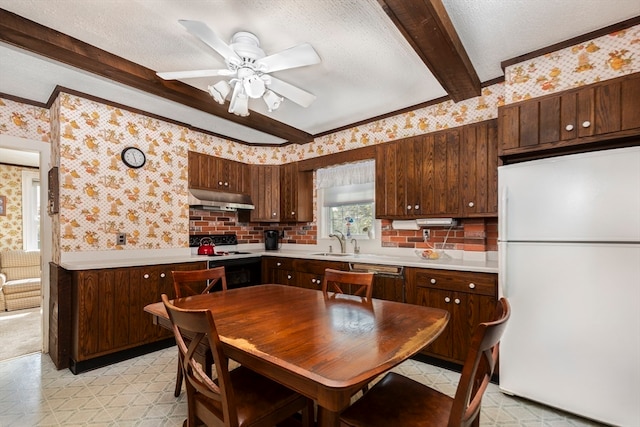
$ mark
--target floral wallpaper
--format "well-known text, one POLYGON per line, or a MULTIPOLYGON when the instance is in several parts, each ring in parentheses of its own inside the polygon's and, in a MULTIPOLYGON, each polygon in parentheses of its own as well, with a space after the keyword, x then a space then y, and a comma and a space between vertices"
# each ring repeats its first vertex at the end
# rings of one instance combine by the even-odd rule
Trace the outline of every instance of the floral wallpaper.
POLYGON ((0 134, 4 134, 27 139, 46 142, 50 142, 50 112, 48 109, 21 103, 6 99, 0 97, 0 134))
POLYGON ((38 169, 19 166, 0 164, 0 196, 4 196, 6 200, 5 215, 0 215, 0 251, 9 250, 18 250, 23 249, 22 199, 22 171, 33 171, 38 169))
POLYGON ((279 147, 247 146, 116 107, 65 93, 59 95, 49 110, 0 98, 0 133, 52 142, 52 164, 60 166, 60 213, 53 218, 54 261, 59 261, 63 253, 82 251, 153 249, 187 247, 189 230, 189 210, 187 204, 187 152, 191 150, 252 164, 279 164, 311 158, 495 118, 500 105, 640 71, 636 60, 640 49, 640 25, 508 67, 504 82, 483 88, 481 96, 458 103, 448 101, 317 138, 308 144, 279 147), (147 154, 147 163, 142 169, 129 169, 121 162, 120 153, 127 146, 140 147, 147 154), (115 238, 118 232, 127 233, 127 246, 117 246, 115 238))
POLYGON ((633 27, 606 35, 578 45, 573 46, 554 52, 517 64, 505 68, 505 103, 508 104, 610 79, 640 71, 640 24, 633 27))

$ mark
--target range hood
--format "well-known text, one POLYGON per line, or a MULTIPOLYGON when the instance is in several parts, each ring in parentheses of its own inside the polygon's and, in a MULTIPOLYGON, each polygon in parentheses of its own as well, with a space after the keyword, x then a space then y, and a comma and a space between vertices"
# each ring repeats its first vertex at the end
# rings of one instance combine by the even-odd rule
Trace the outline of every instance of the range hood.
POLYGON ((251 200, 250 196, 243 194, 228 193, 222 192, 198 189, 188 189, 188 203, 190 208, 211 211, 235 211, 240 209, 251 210, 255 208, 251 200))

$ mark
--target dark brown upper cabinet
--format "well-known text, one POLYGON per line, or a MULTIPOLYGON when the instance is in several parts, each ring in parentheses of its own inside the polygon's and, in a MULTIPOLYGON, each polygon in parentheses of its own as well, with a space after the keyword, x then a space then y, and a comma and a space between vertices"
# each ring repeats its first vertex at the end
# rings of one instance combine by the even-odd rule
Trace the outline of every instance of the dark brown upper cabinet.
POLYGON ((537 153, 545 153, 579 151, 587 150, 589 145, 601 145, 607 142, 640 135, 640 74, 636 74, 606 81, 555 94, 500 107, 498 111, 499 133, 499 156, 507 158, 511 156, 520 157, 537 153))

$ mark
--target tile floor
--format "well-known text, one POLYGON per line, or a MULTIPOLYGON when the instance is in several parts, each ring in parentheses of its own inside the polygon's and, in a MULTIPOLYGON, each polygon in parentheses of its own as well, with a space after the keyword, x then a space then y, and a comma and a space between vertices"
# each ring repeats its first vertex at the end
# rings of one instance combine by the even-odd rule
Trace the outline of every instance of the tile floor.
MULTIPOLYGON (((184 391, 178 399, 173 396, 176 364, 176 348, 169 348, 75 376, 68 370, 57 371, 48 355, 37 353, 0 362, 0 427, 53 426, 150 426, 181 426, 186 416, 186 395, 184 391)), ((491 384, 484 398, 481 416, 481 426, 519 426, 526 427, 597 426, 598 424, 530 402, 502 394, 495 385, 491 384)), ((394 370, 440 390, 445 393, 453 395, 459 377, 457 373, 409 359, 394 370)))

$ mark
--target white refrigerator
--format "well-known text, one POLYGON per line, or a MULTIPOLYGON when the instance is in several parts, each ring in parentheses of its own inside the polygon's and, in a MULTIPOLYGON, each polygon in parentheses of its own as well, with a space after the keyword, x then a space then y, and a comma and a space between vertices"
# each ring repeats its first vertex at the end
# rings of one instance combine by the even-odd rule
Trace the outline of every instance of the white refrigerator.
POLYGON ((631 147, 532 161, 499 167, 499 270, 500 292, 511 302, 512 314, 502 339, 500 350, 500 387, 503 391, 611 425, 640 427, 640 147, 631 147))

